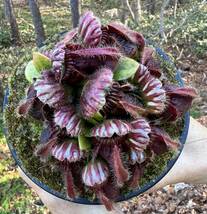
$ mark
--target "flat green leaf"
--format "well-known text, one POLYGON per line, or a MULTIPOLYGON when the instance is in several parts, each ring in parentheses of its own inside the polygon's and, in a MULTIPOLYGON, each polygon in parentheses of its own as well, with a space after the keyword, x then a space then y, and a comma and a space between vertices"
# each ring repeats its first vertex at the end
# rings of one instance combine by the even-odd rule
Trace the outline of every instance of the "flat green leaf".
POLYGON ((80 150, 85 150, 86 151, 90 150, 91 146, 91 144, 90 139, 82 135, 79 135, 78 138, 79 146, 80 150))
POLYGON ((40 72, 44 70, 50 69, 52 67, 52 63, 50 59, 44 55, 38 52, 34 52, 33 55, 33 61, 34 65, 37 70, 38 71, 40 72))
POLYGON ((113 78, 117 81, 125 80, 133 76, 136 72, 139 67, 139 63, 136 61, 130 58, 126 57, 121 57, 119 60, 118 64, 114 72, 114 74, 113 78))
POLYGON ((40 73, 41 72, 38 72, 34 65, 32 59, 27 65, 25 69, 25 75, 26 79, 30 82, 33 82, 34 77, 35 78, 39 78, 41 76, 40 73))

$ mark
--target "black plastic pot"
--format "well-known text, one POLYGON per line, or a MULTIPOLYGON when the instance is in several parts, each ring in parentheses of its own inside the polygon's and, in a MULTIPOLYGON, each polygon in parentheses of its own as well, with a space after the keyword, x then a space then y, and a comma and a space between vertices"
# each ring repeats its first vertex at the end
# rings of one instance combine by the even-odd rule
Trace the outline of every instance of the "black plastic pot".
MULTIPOLYGON (((137 196, 146 191, 152 187, 162 179, 170 170, 173 166, 177 160, 181 153, 187 137, 188 133, 189 126, 190 120, 190 115, 188 111, 185 115, 184 122, 184 127, 182 133, 180 137, 180 141, 181 145, 177 155, 174 159, 172 159, 168 162, 167 166, 163 172, 156 178, 150 182, 140 188, 135 189, 134 191, 125 195, 120 196, 117 200, 117 202, 127 200, 133 197, 137 196)), ((49 193, 59 198, 76 203, 82 204, 95 205, 100 204, 99 201, 89 201, 88 199, 84 198, 78 198, 71 200, 67 198, 62 194, 56 191, 55 191, 43 183, 39 180, 31 176, 24 168, 15 150, 11 143, 7 141, 9 148, 14 159, 16 163, 23 171, 28 177, 30 179, 37 185, 49 193)), ((170 59, 160 48, 156 48, 157 53, 160 55, 163 60, 167 61, 175 67, 173 63, 170 59)), ((183 82, 178 69, 175 77, 179 83, 180 86, 183 86, 183 82)), ((7 88, 4 99, 4 105, 3 107, 5 108, 8 102, 9 89, 7 88)), ((5 127, 5 136, 7 136, 7 130, 5 127)), ((148 41, 148 43, 152 43, 150 42, 148 41)))

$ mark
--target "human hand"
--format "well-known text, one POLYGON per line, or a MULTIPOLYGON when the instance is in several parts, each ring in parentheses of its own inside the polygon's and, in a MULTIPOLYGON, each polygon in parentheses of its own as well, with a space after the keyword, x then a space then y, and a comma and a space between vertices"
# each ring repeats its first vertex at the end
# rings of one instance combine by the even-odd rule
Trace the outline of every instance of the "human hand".
MULTIPOLYGON (((169 184, 175 184, 173 183, 183 182, 195 184, 207 184, 207 129, 195 120, 196 119, 191 118, 190 123, 189 132, 186 143, 182 152, 179 158, 175 164, 165 177, 157 184, 152 188, 148 191, 153 191, 169 184)), ((103 205, 83 205, 77 204, 67 201, 60 199, 48 193, 39 187, 35 184, 24 174, 20 168, 18 168, 20 175, 27 183, 39 196, 43 202, 49 209, 52 213, 59 214, 65 214, 69 213, 71 214, 76 213, 81 214, 89 212, 92 214, 94 213, 98 214, 107 213, 103 205)), ((121 209, 117 205, 116 209, 113 213, 121 213, 121 209)))
POLYGON ((186 142, 186 143, 180 156, 175 164, 165 177, 158 183, 152 188, 148 191, 153 191, 169 184, 173 184, 181 182, 189 183, 194 184, 207 184, 207 128, 203 126, 193 118, 190 118, 190 124, 188 136, 186 142))
MULTIPOLYGON (((23 179, 38 195, 44 204, 50 211, 53 214, 90 214, 104 214, 109 213, 103 205, 84 205, 71 202, 61 199, 47 192, 34 183, 31 179, 28 178, 22 170, 21 170, 19 166, 18 169, 20 175, 23 179)), ((118 205, 116 208, 117 210, 113 212, 110 212, 111 214, 116 213, 121 213, 120 208, 119 210, 118 205)))

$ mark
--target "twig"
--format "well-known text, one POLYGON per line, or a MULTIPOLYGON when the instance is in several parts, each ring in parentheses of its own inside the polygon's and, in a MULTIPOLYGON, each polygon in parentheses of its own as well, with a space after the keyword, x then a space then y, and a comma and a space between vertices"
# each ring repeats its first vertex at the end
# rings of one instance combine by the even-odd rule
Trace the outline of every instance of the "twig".
POLYGON ((161 8, 160 15, 160 23, 159 34, 161 35, 162 39, 166 40, 164 39, 166 39, 164 29, 164 13, 165 9, 168 5, 170 1, 171 0, 164 0, 161 8))
POLYGON ((180 52, 178 57, 176 59, 177 61, 181 59, 184 49, 182 48, 180 52))
POLYGON ((175 0, 174 11, 174 18, 176 18, 177 12, 177 10, 178 0, 175 0))
POLYGON ((127 6, 133 20, 135 20, 135 16, 130 5, 128 0, 124 0, 126 1, 126 6, 127 6))

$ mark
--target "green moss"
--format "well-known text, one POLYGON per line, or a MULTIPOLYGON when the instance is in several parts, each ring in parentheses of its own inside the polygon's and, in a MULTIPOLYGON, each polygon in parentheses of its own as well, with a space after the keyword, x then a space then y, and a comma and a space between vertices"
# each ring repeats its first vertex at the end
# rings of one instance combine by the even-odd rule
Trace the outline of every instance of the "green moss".
POLYGON ((154 160, 148 164, 144 171, 144 174, 142 178, 141 177, 140 186, 141 187, 147 183, 155 179, 166 169, 168 162, 177 154, 173 151, 169 151, 159 156, 155 156, 154 160))
POLYGON ((6 126, 8 129, 8 134, 7 138, 8 142, 13 145, 25 169, 34 177, 38 178, 44 183, 50 186, 57 191, 61 191, 62 187, 61 177, 60 173, 52 170, 50 166, 55 164, 50 159, 46 164, 41 162, 40 162, 39 158, 34 155, 34 151, 39 140, 40 132, 41 134, 42 125, 37 121, 31 118, 26 118, 18 117, 16 113, 16 109, 19 102, 25 95, 25 89, 28 85, 28 84, 24 77, 24 74, 18 71, 13 75, 10 81, 10 89, 9 104, 4 115, 4 118, 6 122, 6 126))
POLYGON ((179 136, 181 135, 184 124, 184 117, 182 118, 177 120, 176 122, 172 123, 169 124, 169 123, 162 124, 160 127, 164 129, 169 135, 170 133, 171 138, 175 140, 178 140, 179 136))
MULTIPOLYGON (((175 66, 172 62, 175 62, 174 61, 174 60, 172 56, 169 56, 169 57, 171 61, 171 62, 163 59, 163 57, 155 51, 155 54, 154 52, 153 56, 160 64, 161 69, 164 75, 164 77, 165 81, 178 85, 178 83, 175 77, 176 72, 177 70, 175 66)), ((151 46, 152 48, 154 47, 152 46, 151 46)))
MULTIPOLYGON (((18 117, 15 110, 17 107, 19 102, 25 95, 25 90, 29 83, 25 79, 23 71, 26 64, 31 59, 31 55, 26 55, 20 60, 21 66, 19 62, 18 68, 10 80, 10 89, 9 104, 6 110, 4 117, 8 130, 8 134, 7 139, 14 147, 24 167, 29 174, 34 177, 38 179, 50 187, 50 188, 60 192, 64 192, 64 186, 62 180, 61 174, 57 170, 53 170, 53 166, 55 165, 55 159, 50 159, 45 163, 41 162, 38 157, 34 156, 34 151, 38 143, 42 127, 42 124, 29 117, 26 118, 18 117)), ((144 175, 141 180, 140 187, 159 176, 166 168, 168 162, 173 158, 174 152, 170 151, 160 156, 156 156, 153 161, 145 167, 144 175)), ((170 135, 173 139, 178 139, 181 133, 183 126, 183 120, 179 120, 173 124, 167 124, 161 125, 170 135)), ((85 197, 89 199, 94 199, 94 195, 91 190, 87 190, 85 197)), ((171 71, 174 75, 174 71, 169 69, 169 72, 165 71, 165 75, 169 78, 171 77, 171 71)), ((128 188, 124 187, 121 192, 125 194, 129 192, 128 188)), ((171 78, 172 82, 176 80, 171 78)))
POLYGON ((163 71, 168 81, 169 82, 177 85, 178 83, 175 77, 176 69, 170 62, 163 60, 158 54, 157 58, 159 58, 159 60, 161 63, 161 68, 163 71))

